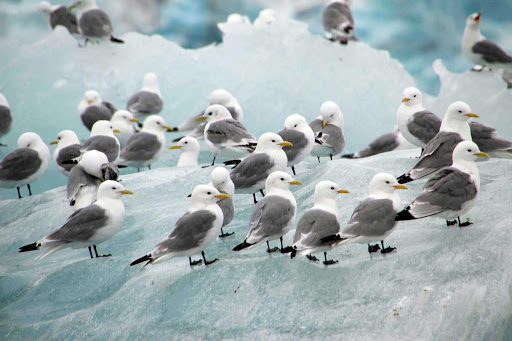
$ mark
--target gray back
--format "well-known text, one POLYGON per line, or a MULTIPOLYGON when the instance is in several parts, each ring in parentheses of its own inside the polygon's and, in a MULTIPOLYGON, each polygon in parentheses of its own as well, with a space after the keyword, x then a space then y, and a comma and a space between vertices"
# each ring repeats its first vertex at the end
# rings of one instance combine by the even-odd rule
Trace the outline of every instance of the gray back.
POLYGON ((301 132, 291 129, 284 129, 278 133, 284 141, 292 142, 293 146, 288 146, 282 149, 287 154, 288 162, 294 161, 299 154, 306 146, 308 142, 305 135, 301 132))
POLYGON ((130 98, 127 103, 127 110, 135 114, 158 114, 162 110, 163 106, 163 102, 159 95, 155 93, 147 91, 139 91, 130 98))
POLYGON ((485 39, 476 43, 472 48, 472 51, 477 54, 480 54, 485 61, 489 63, 512 63, 512 57, 505 52, 496 44, 490 41, 485 39))
POLYGON ((329 31, 333 29, 338 29, 339 25, 347 21, 354 25, 354 21, 352 16, 351 11, 349 6, 343 3, 332 3, 325 8, 322 14, 322 24, 325 31, 329 31))
MULTIPOLYGON (((322 245, 321 239, 328 236, 337 234, 340 230, 340 225, 335 215, 326 211, 317 209, 310 209, 302 215, 297 225, 293 241, 294 244, 298 242, 302 238, 302 244, 313 247, 322 245), (302 237, 302 235, 307 235, 306 237, 302 237)), ((324 244, 332 244, 332 240, 331 242, 324 244)))
POLYGON ((64 6, 59 6, 58 8, 51 12, 50 17, 50 24, 53 29, 59 25, 66 27, 70 33, 74 34, 78 34, 77 19, 75 14, 71 12, 64 6))
POLYGON ((267 153, 258 153, 256 154, 252 154, 247 157, 231 171, 230 176, 235 186, 235 189, 244 188, 248 188, 261 181, 265 181, 269 174, 269 170, 275 165, 267 153))
MULTIPOLYGON (((222 199, 217 202, 218 205, 221 209, 223 213, 223 222, 222 227, 223 227, 229 224, 232 220, 234 216, 234 206, 233 199, 231 198, 224 198, 226 199, 222 199)), ((224 190, 219 192, 222 193, 227 194, 224 190)))
POLYGON ((295 214, 295 208, 290 200, 280 196, 272 195, 267 195, 255 205, 250 218, 248 235, 253 234, 260 236, 262 240, 267 237, 282 234, 282 230, 290 223, 290 221, 295 214))
POLYGON ((37 152, 29 148, 19 148, 8 154, 4 159, 0 161, 0 180, 17 181, 25 179, 34 174, 38 170, 42 163, 42 161, 37 152))
POLYGON ((121 159, 133 161, 145 161, 149 160, 160 150, 161 144, 157 139, 156 135, 148 133, 141 131, 133 134, 127 142, 125 146, 122 150, 120 156, 121 159))
POLYGON ((12 122, 12 118, 10 110, 7 106, 0 105, 0 135, 7 134, 10 130, 12 122))
POLYGON ((111 36, 113 31, 112 25, 109 18, 105 12, 99 9, 91 9, 93 10, 86 11, 81 17, 79 21, 79 25, 83 35, 87 37, 102 38, 111 36))
POLYGON ((64 242, 84 242, 89 240, 96 232, 100 228, 106 225, 108 221, 108 218, 104 209, 94 204, 78 210, 71 215, 63 226, 46 237, 46 238, 64 242))
POLYGON ((452 154, 454 149, 458 143, 464 141, 460 134, 452 132, 439 132, 426 146, 420 158, 420 161, 412 169, 418 174, 416 178, 422 177, 438 170, 439 169, 450 166, 452 163, 452 154))
POLYGON ((352 236, 366 236, 370 237, 381 236, 391 229, 395 226, 395 218, 397 213, 393 208, 393 202, 389 199, 375 199, 367 198, 356 207, 352 215, 350 220, 345 228, 342 232, 343 235, 352 236))
POLYGON ((226 143, 229 139, 236 143, 240 142, 244 139, 255 139, 254 135, 248 133, 245 127, 240 122, 233 119, 226 119, 211 123, 207 132, 207 139, 215 144, 219 144, 226 143))
POLYGON ((97 135, 90 138, 84 142, 83 147, 86 151, 95 150, 102 152, 107 156, 109 162, 112 162, 116 160, 119 154, 119 145, 115 137, 108 136, 102 135, 97 135))
POLYGON ((91 105, 93 106, 86 107, 88 108, 81 114, 81 119, 83 123, 87 128, 87 129, 91 131, 93 124, 100 120, 111 120, 112 115, 109 109, 104 106, 91 105))
POLYGON ((358 152, 360 157, 367 157, 378 154, 394 150, 398 146, 398 142, 397 137, 395 133, 388 133, 379 137, 375 140, 367 147, 358 152))
POLYGON ((421 141, 426 144, 438 133, 441 125, 441 120, 438 116, 427 110, 414 113, 407 124, 407 129, 408 127, 410 133, 421 141))
POLYGON ((508 148, 512 148, 512 141, 503 138, 496 135, 496 131, 495 129, 476 122, 470 122, 470 126, 472 139, 478 146, 481 151, 487 152, 491 152, 508 148))
POLYGON ((322 130, 322 140, 334 149, 336 154, 341 153, 345 145, 345 140, 341 128, 335 125, 327 124, 322 130))
POLYGON ((81 187, 88 185, 93 185, 98 186, 101 184, 101 180, 85 172, 81 165, 77 165, 71 169, 68 177, 67 188, 67 198, 70 199, 74 198, 80 190, 81 187))
POLYGON ((62 167, 67 171, 69 172, 76 164, 77 163, 71 163, 65 161, 71 161, 76 158, 77 158, 81 155, 81 151, 82 147, 80 144, 72 144, 60 150, 56 160, 57 164, 62 167))
POLYGON ((317 118, 318 119, 315 119, 311 122, 309 124, 313 132, 317 133, 321 131, 322 129, 323 122, 322 120, 317 118))

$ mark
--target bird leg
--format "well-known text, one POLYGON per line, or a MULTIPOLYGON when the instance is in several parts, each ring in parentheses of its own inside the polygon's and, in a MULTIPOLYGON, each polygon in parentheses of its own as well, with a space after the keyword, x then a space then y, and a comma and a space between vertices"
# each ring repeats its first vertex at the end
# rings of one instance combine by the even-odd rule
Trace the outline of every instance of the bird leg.
POLYGON ((266 252, 268 253, 272 253, 277 251, 280 249, 277 247, 272 248, 274 249, 270 249, 269 243, 267 240, 266 244, 267 242, 267 248, 266 252))
POLYGON ((377 244, 372 245, 368 244, 368 252, 371 253, 378 252, 376 251, 380 250, 380 246, 377 244))
POLYGON ((203 260, 199 260, 193 261, 192 262, 191 257, 189 257, 189 263, 191 267, 193 266, 202 264, 203 260))
POLYGON ((259 202, 256 200, 256 196, 254 192, 253 195, 254 204, 257 204, 259 202))
POLYGON ((462 223, 461 224, 460 217, 457 218, 459 227, 464 227, 474 224, 469 221, 469 218, 466 222, 462 223))
POLYGON ((20 189, 21 188, 17 187, 18 197, 20 200, 22 197, 20 193, 20 189))
POLYGON ((140 167, 137 167, 137 171, 140 172, 140 167))
POLYGON ((280 240, 281 248, 278 250, 282 253, 287 253, 292 251, 289 249, 293 249, 289 246, 285 248, 283 246, 283 237, 280 237, 280 240))
POLYGON ((98 255, 96 247, 96 245, 93 245, 93 247, 95 254, 96 258, 101 257, 110 257, 113 255, 109 254, 103 255, 98 255))
POLYGON ((330 156, 330 160, 332 161, 333 160, 333 156, 331 154, 330 156))
POLYGON ((218 236, 221 238, 223 238, 234 234, 234 232, 228 233, 224 233, 222 227, 221 229, 221 234, 218 236))
POLYGON ((319 164, 320 162, 320 157, 317 157, 318 161, 319 164))
POLYGON ((29 192, 29 196, 32 196, 30 185, 31 184, 27 184, 27 187, 29 192))
POLYGON ((291 168, 294 176, 295 174, 296 176, 296 172, 294 166, 291 166, 291 168))
POLYGON ((309 255, 306 255, 307 259, 309 259, 311 261, 315 261, 315 262, 319 261, 319 259, 311 254, 307 254, 309 255))
POLYGON ((212 261, 208 262, 205 257, 204 251, 201 252, 204 262, 204 264, 207 265, 214 263, 220 259, 217 259, 217 258, 212 261))
POLYGON ((91 259, 93 259, 94 258, 92 254, 91 246, 88 246, 88 248, 90 255, 91 259))
POLYGON ((327 266, 330 265, 332 265, 338 263, 338 260, 327 260, 327 255, 326 257, 327 253, 325 251, 324 254, 324 260, 323 264, 327 266))
POLYGON ((263 197, 265 197, 264 191, 261 189, 260 188, 260 192, 263 197))
POLYGON ((386 249, 384 246, 383 239, 381 242, 382 248, 381 253, 384 254, 392 252, 397 249, 394 247, 390 247, 389 245, 386 249))
POLYGON ((455 224, 457 224, 457 220, 453 220, 453 221, 446 220, 447 226, 457 225, 455 224))
POLYGON ((205 165, 201 167, 203 168, 207 168, 213 166, 214 166, 216 158, 215 154, 212 162, 211 165, 205 165))
POLYGON ((151 165, 148 165, 148 169, 151 170, 151 165))
POLYGON ((2 143, 0 143, 0 147, 7 147, 7 145, 2 143))

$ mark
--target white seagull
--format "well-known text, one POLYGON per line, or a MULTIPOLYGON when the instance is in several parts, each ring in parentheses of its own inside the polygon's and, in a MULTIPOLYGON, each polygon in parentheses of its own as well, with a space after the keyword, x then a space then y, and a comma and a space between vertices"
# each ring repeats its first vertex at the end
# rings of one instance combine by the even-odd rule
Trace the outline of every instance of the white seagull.
POLYGON ((117 138, 113 133, 119 133, 120 131, 113 128, 112 122, 105 120, 101 120, 94 123, 93 128, 92 126, 90 137, 83 143, 82 148, 83 151, 97 150, 104 153, 107 157, 110 163, 116 161, 119 156, 120 152, 120 144, 117 138))
POLYGON ((132 113, 126 110, 117 110, 114 114, 110 120, 114 129, 119 131, 116 136, 119 141, 121 148, 123 148, 128 140, 134 133, 139 130, 134 126, 134 123, 138 123, 139 121, 138 119, 133 117, 132 113))
POLYGON ((296 175, 294 166, 302 161, 310 154, 315 142, 315 135, 313 131, 306 121, 305 117, 295 114, 287 117, 285 121, 285 129, 277 133, 286 141, 288 141, 294 145, 284 149, 288 159, 287 165, 292 168, 293 174, 296 175))
POLYGON ((130 97, 127 103, 127 110, 136 116, 156 114, 160 113, 163 107, 163 103, 158 82, 158 76, 154 73, 150 72, 145 74, 144 76, 142 89, 130 97))
POLYGON ((54 152, 53 157, 55 163, 57 168, 60 172, 66 176, 69 176, 69 171, 77 164, 72 160, 79 158, 82 153, 82 146, 75 132, 71 130, 63 130, 57 135, 57 139, 50 142, 50 145, 58 145, 54 152))
POLYGON ((175 145, 168 148, 172 150, 178 149, 182 150, 182 154, 181 154, 176 167, 197 166, 198 164, 198 158, 200 150, 200 146, 198 141, 193 137, 189 136, 185 136, 175 145))
POLYGON ((345 145, 343 133, 344 120, 343 115, 337 104, 331 101, 328 101, 323 103, 320 109, 321 115, 316 119, 310 123, 311 128, 316 134, 315 143, 311 152, 311 155, 317 157, 320 163, 320 157, 330 157, 331 161, 333 156, 341 153, 345 145))

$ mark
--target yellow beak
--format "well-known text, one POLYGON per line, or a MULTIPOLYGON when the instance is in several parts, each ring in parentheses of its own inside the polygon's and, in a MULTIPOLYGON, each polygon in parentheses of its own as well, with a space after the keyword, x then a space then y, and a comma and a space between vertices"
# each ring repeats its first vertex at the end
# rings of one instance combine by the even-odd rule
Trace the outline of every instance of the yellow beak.
POLYGON ((128 194, 133 195, 134 193, 130 190, 124 190, 120 192, 122 193, 120 194, 128 194))
POLYGON ((480 117, 476 114, 474 113, 470 113, 466 115, 464 116, 466 116, 474 118, 478 118, 480 117))
POLYGON ((336 192, 338 193, 350 193, 348 190, 344 189, 340 189, 340 190, 336 192))
POLYGON ((408 102, 411 100, 409 98, 405 97, 402 99, 402 102, 408 102))
POLYGON ((172 131, 173 129, 173 128, 167 125, 164 125, 163 128, 169 131, 172 131))
POLYGON ((302 182, 301 182, 297 180, 294 180, 289 183, 291 185, 302 185, 302 182))
POLYGON ((138 122, 140 121, 136 118, 131 118, 130 121, 133 122, 138 122))
POLYGON ((169 147, 170 150, 177 149, 181 149, 181 146, 177 145, 172 145, 174 146, 169 147))
POLYGON ((76 4, 73 4, 69 6, 66 8, 69 10, 71 10, 76 7, 76 4))
POLYGON ((207 118, 204 116, 199 116, 194 119, 197 121, 205 120, 207 118))
MULTIPOLYGON (((88 105, 89 104, 92 104, 92 100, 87 100, 88 105)), ((69 9, 69 8, 68 7, 68 9, 69 9)))
POLYGON ((290 142, 286 141, 283 142, 278 145, 285 146, 292 146, 294 145, 290 142))
POLYGON ((223 193, 220 194, 216 196, 215 197, 219 199, 226 199, 231 198, 231 196, 227 194, 223 193))
POLYGON ((114 129, 113 132, 116 133, 120 133, 122 132, 117 129, 114 129))
POLYGON ((102 177, 100 178, 101 182, 105 182, 105 179, 106 178, 102 177))
POLYGON ((328 123, 329 122, 323 121, 322 126, 323 127, 325 127, 328 123))
POLYGON ((53 145, 58 144, 58 141, 54 140, 55 141, 52 141, 48 144, 53 145))
POLYGON ((490 157, 487 153, 483 152, 479 152, 479 153, 474 154, 479 157, 490 157))
POLYGON ((393 187, 397 189, 402 189, 406 190, 409 188, 405 185, 403 184, 399 184, 394 186, 393 187))

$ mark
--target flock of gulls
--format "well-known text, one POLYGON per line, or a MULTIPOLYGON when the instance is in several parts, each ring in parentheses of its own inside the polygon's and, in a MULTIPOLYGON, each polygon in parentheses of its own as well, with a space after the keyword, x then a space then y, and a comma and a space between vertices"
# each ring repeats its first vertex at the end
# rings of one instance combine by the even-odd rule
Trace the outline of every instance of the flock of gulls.
MULTIPOLYGON (((497 135, 495 128, 471 121, 479 117, 465 102, 455 101, 447 109, 443 119, 422 106, 422 93, 414 87, 405 89, 397 110, 395 131, 377 138, 367 147, 353 154, 342 154, 345 145, 343 115, 337 103, 328 100, 320 106, 320 115, 309 122, 299 114, 288 115, 281 132, 267 132, 256 138, 242 123, 244 112, 236 98, 223 88, 212 91, 207 109, 173 127, 169 126, 159 114, 164 106, 156 74, 148 73, 144 76, 142 88, 127 100, 126 110, 118 110, 93 90, 86 91, 78 107, 79 117, 91 136, 82 144, 73 130, 63 130, 51 144, 57 144, 53 157, 58 170, 68 177, 67 197, 72 213, 63 226, 38 241, 19 248, 19 253, 43 249, 42 258, 63 248, 88 248, 91 258, 107 256, 98 254, 97 245, 113 237, 122 226, 125 210, 121 196, 133 193, 118 182, 120 167, 151 168, 167 146, 166 132, 178 132, 183 135, 169 149, 182 151, 177 166, 198 167, 199 140, 203 140, 213 156, 212 163, 203 167, 215 166, 218 157, 228 161, 212 169, 211 183, 196 185, 190 196, 190 207, 175 224, 174 229, 148 253, 130 264, 154 264, 177 257, 188 257, 190 266, 213 263, 219 259, 206 259, 204 251, 217 237, 227 237, 234 233, 223 231, 236 214, 233 198, 239 194, 251 194, 255 203, 246 235, 232 251, 240 251, 265 243, 269 252, 289 253, 292 258, 302 254, 312 261, 320 261, 313 254, 324 253, 324 265, 336 264, 336 260, 328 260, 327 251, 351 243, 367 244, 369 254, 379 251, 384 254, 395 251, 394 247, 384 245, 384 239, 394 231, 399 221, 435 217, 445 219, 448 226, 457 224, 461 227, 472 224, 469 218, 461 218, 473 208, 480 192, 480 175, 474 160, 480 157, 512 158, 512 141, 497 135), (296 175, 296 167, 310 155, 328 161, 336 157, 355 159, 410 147, 419 147, 422 151, 415 166, 397 178, 389 173, 377 173, 369 182, 369 196, 356 206, 346 225, 342 230, 335 197, 349 191, 330 181, 319 181, 315 187, 313 207, 303 213, 296 224, 297 204, 289 186, 302 184, 286 172, 287 166, 296 175), (404 208, 397 191, 407 189, 405 183, 427 179, 422 192, 404 208), (283 236, 295 228, 292 246, 283 246, 283 236), (269 246, 272 241, 279 241, 277 248, 269 246), (200 255, 203 259, 193 260, 191 256, 200 255)), ((16 188, 21 199, 20 187, 27 185, 30 194, 30 184, 44 173, 50 160, 50 151, 41 138, 32 131, 19 136, 18 147, 0 162, 0 187, 16 188)), ((113 29, 107 15, 91 0, 78 0, 71 7, 43 5, 39 7, 51 14, 50 26, 65 25, 72 34, 81 35, 85 42, 102 41, 123 42, 113 36, 113 29), (70 11, 73 7, 78 10, 77 17, 70 11)), ((464 54, 482 70, 489 68, 512 69, 512 57, 480 34, 480 13, 468 16, 462 44, 464 54)), ((343 1, 331 1, 324 10, 323 23, 328 40, 345 44, 358 39, 353 35, 354 24, 349 5, 343 1)), ((0 94, 0 137, 8 133, 12 120, 7 99, 0 94)), ((270 25, 275 18, 272 10, 264 10, 258 19, 260 25, 270 25)), ((231 15, 228 21, 240 20, 241 15, 231 15)))

